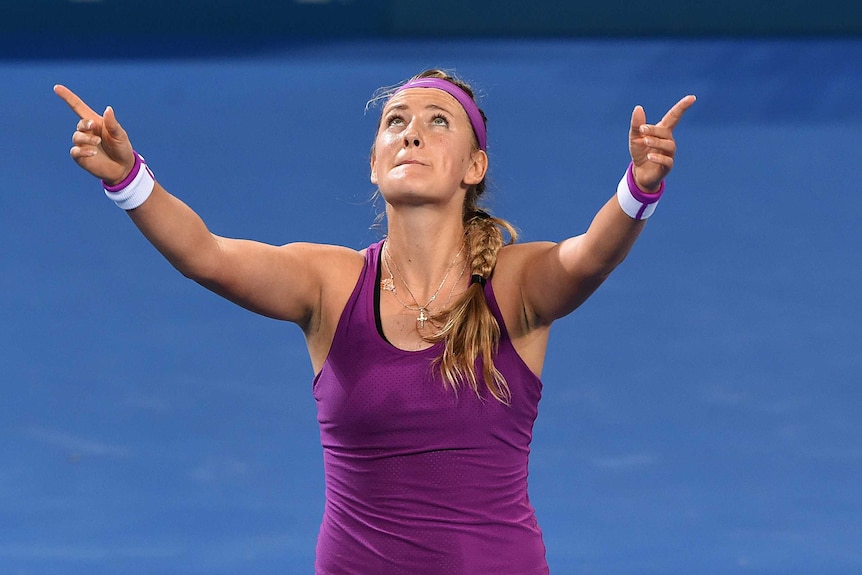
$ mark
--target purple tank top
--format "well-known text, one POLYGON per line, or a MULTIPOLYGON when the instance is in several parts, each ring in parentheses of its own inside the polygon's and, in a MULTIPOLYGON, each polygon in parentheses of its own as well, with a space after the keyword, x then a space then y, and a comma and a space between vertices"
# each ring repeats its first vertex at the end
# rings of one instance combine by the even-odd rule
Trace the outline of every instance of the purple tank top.
POLYGON ((527 492, 528 462, 532 432, 541 393, 541 382, 522 361, 510 342, 489 280, 485 287, 486 298, 501 327, 502 336, 495 362, 512 390, 511 406, 502 405, 484 389, 481 401, 469 387, 456 394, 445 386, 432 362, 440 353, 442 342, 422 351, 403 351, 389 344, 376 329, 374 304, 381 242, 368 247, 365 266, 339 321, 329 354, 314 382, 313 393, 317 404, 326 484, 326 505, 317 543, 316 575, 539 575, 548 573, 544 544, 527 492))

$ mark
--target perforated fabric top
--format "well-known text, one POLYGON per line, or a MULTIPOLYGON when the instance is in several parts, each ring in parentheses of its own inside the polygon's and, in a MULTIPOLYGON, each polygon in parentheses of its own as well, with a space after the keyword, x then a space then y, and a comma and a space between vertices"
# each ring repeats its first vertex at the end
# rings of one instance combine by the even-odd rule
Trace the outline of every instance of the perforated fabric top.
POLYGON ((489 281, 484 288, 489 305, 501 326, 502 338, 495 361, 512 391, 512 405, 502 405, 484 389, 481 400, 469 387, 456 394, 445 386, 433 363, 443 343, 414 353, 391 346, 375 328, 374 296, 382 242, 369 246, 363 271, 339 321, 328 359, 314 381, 313 393, 317 404, 326 480, 326 505, 317 545, 316 571, 317 575, 378 575, 503 574, 535 575, 548 573, 544 543, 526 490, 530 444, 542 386, 511 345, 489 281))

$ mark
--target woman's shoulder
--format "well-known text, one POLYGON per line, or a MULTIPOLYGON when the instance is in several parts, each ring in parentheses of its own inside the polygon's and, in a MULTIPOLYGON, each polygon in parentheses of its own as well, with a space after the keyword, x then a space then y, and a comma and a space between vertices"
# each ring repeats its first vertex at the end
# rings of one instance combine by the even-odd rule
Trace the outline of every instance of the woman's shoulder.
POLYGON ((521 284, 529 270, 529 266, 535 264, 543 255, 554 249, 557 244, 549 241, 537 241, 533 242, 516 243, 507 245, 500 248, 492 276, 495 293, 504 299, 508 297, 518 299, 521 295, 521 284))
POLYGON ((533 241, 505 245, 499 250, 498 255, 497 265, 495 269, 495 275, 498 271, 509 272, 518 271, 523 265, 539 255, 553 249, 558 244, 550 241, 533 241))
POLYGON ((303 327, 306 337, 309 351, 316 373, 322 366, 323 361, 327 355, 340 317, 345 306, 359 279, 365 264, 367 249, 358 250, 338 245, 306 243, 297 243, 284 246, 286 250, 295 250, 302 253, 302 260, 316 277, 315 283, 318 297, 313 313, 303 327))
POLYGON ((351 264, 361 264, 364 262, 367 248, 359 250, 339 245, 307 242, 293 242, 280 247, 286 254, 293 254, 306 260, 311 264, 317 264, 324 267, 341 264, 349 266, 351 264))
POLYGON ((334 291, 339 293, 351 290, 357 279, 364 265, 367 249, 358 250, 340 245, 305 242, 295 242, 280 246, 284 254, 303 270, 304 274, 309 274, 320 287, 321 293, 334 291))
POLYGON ((531 241, 527 242, 518 242, 505 245, 500 249, 501 252, 514 253, 533 253, 537 251, 545 250, 553 248, 558 243, 550 241, 531 241))
POLYGON ((523 286, 525 275, 529 273, 528 265, 535 262, 545 253, 553 249, 556 243, 547 241, 510 244, 501 248, 498 253, 498 259, 492 277, 494 295, 503 318, 510 339, 518 354, 534 373, 540 375, 548 337, 548 326, 536 324, 534 315, 525 303, 523 286))

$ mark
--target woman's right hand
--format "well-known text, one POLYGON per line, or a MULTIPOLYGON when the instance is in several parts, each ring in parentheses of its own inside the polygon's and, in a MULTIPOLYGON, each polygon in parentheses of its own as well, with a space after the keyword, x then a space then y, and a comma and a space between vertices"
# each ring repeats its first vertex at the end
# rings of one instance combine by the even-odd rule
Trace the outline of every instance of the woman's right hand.
POLYGON ((72 137, 73 145, 69 154, 80 167, 109 185, 114 185, 122 181, 131 171, 134 165, 134 153, 127 134, 117 121, 112 108, 108 106, 102 116, 95 112, 79 97, 65 86, 55 85, 53 91, 78 115, 79 121, 72 137))

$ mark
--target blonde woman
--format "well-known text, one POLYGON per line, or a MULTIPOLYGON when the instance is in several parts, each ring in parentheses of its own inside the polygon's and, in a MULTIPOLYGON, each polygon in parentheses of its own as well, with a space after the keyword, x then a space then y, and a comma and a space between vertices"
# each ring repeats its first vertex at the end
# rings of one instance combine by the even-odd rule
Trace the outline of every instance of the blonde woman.
POLYGON ((371 179, 385 202, 386 238, 361 251, 335 246, 300 243, 278 246, 221 237, 211 233, 197 214, 158 183, 109 108, 100 116, 65 86, 54 89, 79 117, 70 154, 81 167, 102 180, 107 195, 123 208, 150 242, 184 275, 255 313, 296 323, 304 332, 315 375, 313 393, 317 403, 326 479, 326 504, 317 544, 316 574, 458 574, 547 574, 544 543, 527 492, 528 453, 542 385, 540 380, 550 325, 583 303, 626 256, 660 198, 675 155, 673 130, 695 97, 685 96, 656 124, 648 124, 641 106, 632 112, 629 141, 632 162, 616 190, 584 234, 559 242, 516 243, 513 227, 479 208, 488 169, 486 122, 468 85, 440 70, 429 70, 380 95, 382 112, 370 159, 371 179))

